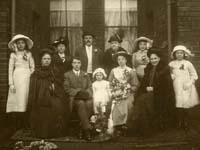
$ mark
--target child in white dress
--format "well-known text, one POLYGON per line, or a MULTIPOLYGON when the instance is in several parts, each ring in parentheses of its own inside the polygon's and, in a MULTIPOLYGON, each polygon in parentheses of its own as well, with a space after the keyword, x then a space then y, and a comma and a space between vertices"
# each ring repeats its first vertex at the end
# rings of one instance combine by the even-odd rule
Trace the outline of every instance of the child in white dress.
POLYGON ((94 71, 93 75, 93 79, 94 78, 97 80, 93 82, 92 87, 93 91, 94 113, 96 114, 105 113, 106 111, 106 106, 110 99, 110 93, 109 82, 103 79, 107 77, 106 73, 105 73, 104 69, 100 68, 98 68, 94 71))
POLYGON ((195 82, 198 78, 197 72, 196 71, 193 65, 190 61, 186 60, 187 57, 191 55, 191 53, 185 46, 180 45, 176 46, 175 46, 172 52, 172 57, 174 60, 169 63, 169 65, 171 69, 171 75, 173 80, 173 84, 175 93, 176 105, 177 108, 178 122, 179 127, 186 129, 188 128, 188 119, 187 121, 188 113, 188 108, 191 108, 199 104, 199 97, 195 86, 195 82))

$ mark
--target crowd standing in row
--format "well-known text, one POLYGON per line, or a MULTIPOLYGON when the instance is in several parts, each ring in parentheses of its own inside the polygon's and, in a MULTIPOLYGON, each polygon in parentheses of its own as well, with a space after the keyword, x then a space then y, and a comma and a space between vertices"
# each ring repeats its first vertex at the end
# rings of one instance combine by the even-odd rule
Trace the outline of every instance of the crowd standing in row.
POLYGON ((83 138, 90 141, 96 133, 106 133, 114 136, 118 136, 126 134, 145 136, 170 127, 176 126, 186 129, 188 128, 188 108, 191 108, 199 104, 199 99, 195 85, 195 81, 199 78, 193 64, 187 58, 191 56, 191 52, 186 47, 182 45, 175 46, 171 54, 173 60, 168 64, 163 61, 163 52, 157 48, 152 48, 153 41, 145 37, 140 37, 135 40, 135 52, 131 55, 119 45, 123 40, 116 34, 110 37, 109 41, 110 45, 109 49, 102 51, 93 44, 95 36, 89 32, 83 35, 84 46, 76 50, 74 56, 70 56, 65 39, 61 37, 53 43, 55 51, 48 49, 42 49, 40 53, 40 65, 36 70, 34 60, 30 51, 33 46, 33 42, 29 37, 19 34, 13 37, 8 46, 11 51, 9 62, 9 88, 6 112, 10 114, 13 118, 13 123, 17 128, 24 127, 30 127, 36 137, 44 138, 48 138, 64 136, 69 134, 70 126, 73 119, 77 119, 80 130, 78 134, 78 138, 83 138))

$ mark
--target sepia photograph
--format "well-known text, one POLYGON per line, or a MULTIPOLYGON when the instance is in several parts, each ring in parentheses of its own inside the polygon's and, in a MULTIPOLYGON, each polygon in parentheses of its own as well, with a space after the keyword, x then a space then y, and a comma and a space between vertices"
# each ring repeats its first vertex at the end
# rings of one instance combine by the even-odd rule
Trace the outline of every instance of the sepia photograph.
POLYGON ((0 0, 0 150, 200 150, 200 63, 200 0, 0 0))

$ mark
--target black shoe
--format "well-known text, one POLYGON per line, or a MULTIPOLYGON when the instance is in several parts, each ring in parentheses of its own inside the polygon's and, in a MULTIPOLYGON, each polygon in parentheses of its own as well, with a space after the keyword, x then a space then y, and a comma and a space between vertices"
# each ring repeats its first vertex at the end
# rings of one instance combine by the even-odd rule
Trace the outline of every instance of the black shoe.
POLYGON ((90 141, 92 140, 91 131, 92 130, 87 129, 89 130, 85 130, 84 137, 85 140, 90 141))

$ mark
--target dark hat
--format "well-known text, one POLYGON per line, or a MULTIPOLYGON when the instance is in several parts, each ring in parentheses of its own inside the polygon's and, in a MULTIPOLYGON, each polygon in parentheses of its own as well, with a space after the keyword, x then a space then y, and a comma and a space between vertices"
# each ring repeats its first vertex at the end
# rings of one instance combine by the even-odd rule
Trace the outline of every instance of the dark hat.
POLYGON ((88 35, 93 36, 91 37, 95 38, 95 36, 92 32, 86 31, 84 31, 82 37, 83 38, 88 35))
POLYGON ((53 55, 53 51, 51 49, 47 48, 43 49, 39 52, 39 54, 40 57, 41 59, 44 54, 48 54, 52 56, 53 55))
POLYGON ((122 50, 118 51, 115 55, 114 53, 113 59, 114 57, 114 60, 116 60, 118 56, 123 56, 128 60, 129 60, 131 56, 124 50, 122 50))
POLYGON ((150 57, 151 55, 152 54, 156 54, 158 57, 162 57, 163 53, 160 49, 154 47, 150 49, 149 49, 147 53, 147 56, 150 57))
POLYGON ((86 91, 82 90, 78 92, 74 98, 76 100, 86 100, 90 99, 89 93, 86 91))
POLYGON ((60 38, 54 41, 52 45, 57 47, 59 43, 60 44, 64 44, 66 47, 68 43, 64 37, 60 37, 60 38))
POLYGON ((116 35, 112 35, 108 41, 109 43, 115 41, 119 42, 120 44, 122 41, 122 40, 118 34, 114 34, 116 35))

